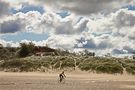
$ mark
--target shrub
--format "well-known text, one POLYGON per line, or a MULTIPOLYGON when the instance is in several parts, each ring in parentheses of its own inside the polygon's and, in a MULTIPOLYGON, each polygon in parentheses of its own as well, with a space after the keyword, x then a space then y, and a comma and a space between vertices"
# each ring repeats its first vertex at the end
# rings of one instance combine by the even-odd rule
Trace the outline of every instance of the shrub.
POLYGON ((29 51, 28 47, 25 45, 20 46, 22 47, 20 51, 18 53, 19 57, 24 57, 28 56, 30 52, 29 51))
POLYGON ((6 68, 14 68, 22 66, 23 63, 21 61, 17 60, 7 60, 9 61, 5 61, 1 66, 1 67, 6 68))
POLYGON ((19 71, 29 71, 29 70, 33 65, 33 63, 26 60, 7 60, 9 61, 5 61, 1 66, 2 68, 7 69, 12 69, 17 68, 21 70, 19 71))
POLYGON ((135 74, 135 65, 129 65, 126 67, 126 71, 131 74, 135 74))
POLYGON ((7 47, 3 48, 0 48, 0 60, 5 60, 15 58, 15 51, 12 51, 11 48, 5 48, 7 47))
POLYGON ((118 63, 114 60, 110 60, 98 58, 89 58, 87 59, 86 59, 82 62, 81 63, 79 66, 79 67, 81 70, 90 71, 88 70, 92 71, 96 71, 98 73, 111 73, 109 74, 118 73, 123 73, 123 66, 122 68, 121 64, 118 63))
POLYGON ((80 63, 78 67, 82 70, 89 71, 89 70, 94 71, 97 65, 96 64, 96 63, 91 60, 87 60, 83 61, 82 63, 80 63))
POLYGON ((82 71, 83 70, 87 71, 91 69, 91 68, 90 64, 80 64, 79 67, 82 71))
POLYGON ((61 65, 61 68, 71 67, 75 67, 74 61, 72 60, 64 60, 61 65))
POLYGON ((101 73, 101 72, 104 73, 114 74, 115 73, 123 73, 123 69, 122 66, 119 65, 115 63, 113 64, 110 63, 106 64, 100 65, 96 67, 96 72, 101 73))
POLYGON ((21 47, 19 52, 18 53, 19 57, 25 57, 29 56, 29 55, 34 53, 34 44, 30 42, 29 44, 24 43, 20 43, 20 45, 21 47))
POLYGON ((57 68, 55 69, 60 68, 60 62, 61 61, 57 62, 54 64, 54 68, 57 68))

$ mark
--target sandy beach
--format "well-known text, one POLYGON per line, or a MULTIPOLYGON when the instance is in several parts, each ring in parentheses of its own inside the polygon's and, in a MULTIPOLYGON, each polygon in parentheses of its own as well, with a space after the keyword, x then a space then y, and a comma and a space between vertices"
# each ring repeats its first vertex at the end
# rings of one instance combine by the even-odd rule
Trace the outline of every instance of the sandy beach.
POLYGON ((65 83, 59 83, 58 80, 58 72, 49 73, 33 72, 24 73, 26 72, 19 73, 5 72, 0 72, 0 90, 135 90, 135 76, 125 74, 123 75, 118 75, 102 74, 98 74, 83 72, 82 73, 78 72, 70 72, 72 73, 67 72, 66 75, 67 77, 65 83))

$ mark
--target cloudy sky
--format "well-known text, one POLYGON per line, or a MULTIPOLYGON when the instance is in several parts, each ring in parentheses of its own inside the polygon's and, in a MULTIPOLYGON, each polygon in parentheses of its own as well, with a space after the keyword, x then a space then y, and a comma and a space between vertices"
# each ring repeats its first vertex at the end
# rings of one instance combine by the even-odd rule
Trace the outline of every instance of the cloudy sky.
POLYGON ((59 48, 72 51, 78 51, 86 49, 90 51, 94 52, 98 55, 103 55, 107 53, 110 53, 114 55, 118 55, 131 54, 135 51, 135 0, 0 0, 0 43, 4 46, 10 46, 15 47, 19 46, 19 42, 29 42, 31 41, 37 45, 43 46, 47 44, 51 47, 55 48, 59 48))

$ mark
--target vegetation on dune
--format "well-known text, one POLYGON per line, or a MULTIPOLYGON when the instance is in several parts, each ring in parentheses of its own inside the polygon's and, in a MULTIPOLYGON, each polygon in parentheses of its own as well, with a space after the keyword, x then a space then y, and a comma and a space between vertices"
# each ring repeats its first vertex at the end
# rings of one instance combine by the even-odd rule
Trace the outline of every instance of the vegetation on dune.
POLYGON ((125 60, 124 67, 125 67, 127 72, 134 75, 135 73, 135 60, 125 60))
POLYGON ((126 66, 126 71, 129 73, 134 75, 135 73, 135 66, 131 65, 127 67, 126 66))
POLYGON ((34 71, 38 71, 45 72, 49 70, 56 70, 67 69, 74 70, 77 68, 78 68, 83 71, 86 71, 98 73, 106 73, 113 74, 117 73, 122 74, 125 70, 127 73, 134 74, 135 74, 135 60, 123 59, 115 58, 99 57, 95 57, 95 53, 85 50, 78 55, 75 53, 70 53, 70 52, 66 50, 66 51, 58 49, 54 49, 47 47, 40 47, 36 46, 32 43, 27 43, 29 44, 23 43, 21 43, 19 48, 4 47, 0 47, 0 70, 9 71, 20 72, 27 71, 25 72, 34 71), (46 56, 41 56, 41 54, 43 54, 46 56), (38 56, 35 55, 39 54, 38 55, 38 56))
MULTIPOLYGON (((26 71, 26 72, 31 71, 39 71, 44 72, 48 70, 58 70, 70 68, 73 70, 75 69, 75 67, 80 69, 80 70, 92 72, 99 73, 106 73, 113 74, 118 73, 122 74, 125 68, 128 73, 135 74, 135 67, 133 63, 134 62, 128 61, 131 63, 126 63, 125 67, 124 68, 123 65, 121 62, 118 62, 118 59, 108 59, 102 58, 90 57, 86 58, 86 57, 68 56, 47 56, 40 58, 41 57, 37 57, 33 56, 35 57, 30 57, 14 59, 4 61, 0 62, 0 66, 1 70, 10 71, 15 71, 19 72, 26 71)), ((122 62, 128 62, 126 61, 122 60, 124 61, 122 62)))
POLYGON ((113 60, 109 59, 111 60, 107 60, 104 58, 89 58, 85 60, 84 59, 83 63, 80 64, 79 67, 81 70, 92 71, 99 73, 111 73, 109 74, 118 73, 123 73, 123 67, 119 64, 121 63, 116 62, 116 60, 113 60))
POLYGON ((5 60, 9 59, 16 58, 16 52, 18 49, 19 48, 7 47, 0 47, 0 60, 5 60))
POLYGON ((30 42, 29 44, 24 43, 20 43, 21 48, 20 49, 18 53, 18 56, 21 57, 26 57, 30 55, 34 54, 34 49, 35 45, 34 44, 30 42))

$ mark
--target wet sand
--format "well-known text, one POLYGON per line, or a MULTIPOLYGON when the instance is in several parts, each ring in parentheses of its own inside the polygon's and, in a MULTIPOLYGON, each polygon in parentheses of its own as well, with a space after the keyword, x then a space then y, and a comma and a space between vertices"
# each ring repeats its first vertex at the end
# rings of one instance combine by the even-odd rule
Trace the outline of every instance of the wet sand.
POLYGON ((14 73, 4 72, 0 72, 0 90, 135 90, 135 76, 129 75, 114 75, 102 74, 84 73, 66 73, 67 77, 65 81, 65 83, 59 83, 58 80, 58 73, 38 73, 40 72, 34 73, 14 73))

